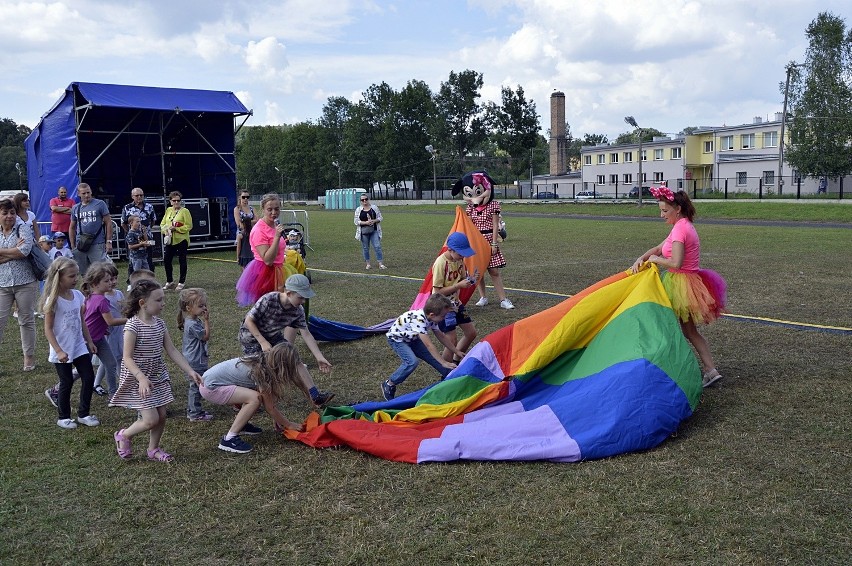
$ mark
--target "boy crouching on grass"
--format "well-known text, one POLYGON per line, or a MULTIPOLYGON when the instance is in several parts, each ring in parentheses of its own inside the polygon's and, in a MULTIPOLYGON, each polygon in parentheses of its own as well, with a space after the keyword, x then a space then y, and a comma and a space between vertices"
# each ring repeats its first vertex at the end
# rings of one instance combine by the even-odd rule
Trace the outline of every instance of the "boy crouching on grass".
POLYGON ((428 336, 430 328, 444 346, 461 359, 465 353, 458 349, 448 336, 439 330, 437 323, 443 321, 449 312, 454 311, 450 298, 435 292, 429 298, 422 309, 408 311, 399 316, 386 334, 389 345, 401 359, 402 363, 388 380, 382 382, 381 386, 384 398, 389 401, 395 397, 396 387, 412 374, 422 360, 435 368, 444 379, 457 364, 443 360, 428 336))

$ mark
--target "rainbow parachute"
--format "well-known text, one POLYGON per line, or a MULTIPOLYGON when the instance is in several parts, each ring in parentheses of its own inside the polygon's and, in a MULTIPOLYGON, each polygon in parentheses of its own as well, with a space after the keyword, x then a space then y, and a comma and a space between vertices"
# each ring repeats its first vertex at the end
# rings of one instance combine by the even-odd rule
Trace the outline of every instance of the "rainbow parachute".
POLYGON ((697 362, 681 331, 654 265, 635 275, 621 272, 592 286, 556 306, 491 333, 475 346, 447 379, 428 388, 385 402, 326 408, 322 414, 311 413, 304 433, 287 432, 288 437, 318 448, 345 445, 386 459, 414 463, 462 460, 547 460, 567 463, 653 448, 675 432, 681 422, 691 415, 702 393, 701 377, 697 362))

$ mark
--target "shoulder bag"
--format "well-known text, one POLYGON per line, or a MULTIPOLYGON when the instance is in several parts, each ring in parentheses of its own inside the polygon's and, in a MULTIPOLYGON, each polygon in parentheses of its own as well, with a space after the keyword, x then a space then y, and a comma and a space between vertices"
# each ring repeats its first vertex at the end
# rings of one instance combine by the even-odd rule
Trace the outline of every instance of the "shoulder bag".
POLYGON ((102 222, 98 230, 94 235, 85 233, 82 230, 82 225, 79 213, 82 204, 78 204, 76 212, 77 224, 80 230, 80 233, 76 235, 76 249, 84 253, 88 251, 93 243, 103 229, 103 224, 102 222))
MULTIPOLYGON (((51 262, 51 258, 41 248, 37 243, 33 242, 30 252, 27 257, 29 263, 34 276, 39 281, 44 280, 48 268, 51 262)), ((16 230, 18 239, 20 239, 20 224, 16 230)))

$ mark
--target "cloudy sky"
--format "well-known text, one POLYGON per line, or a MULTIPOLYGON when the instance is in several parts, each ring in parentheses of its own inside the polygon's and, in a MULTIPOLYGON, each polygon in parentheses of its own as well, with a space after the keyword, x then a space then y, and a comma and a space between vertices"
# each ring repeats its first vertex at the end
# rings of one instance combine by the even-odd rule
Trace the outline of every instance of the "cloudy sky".
POLYGON ((34 127, 71 82, 94 82, 232 91, 255 113, 248 126, 316 120, 329 96, 343 96, 355 101, 368 86, 384 82, 399 90, 411 79, 423 80, 435 91, 451 71, 474 70, 484 74, 483 99, 498 101, 501 86, 522 87, 537 106, 543 129, 549 128, 549 97, 555 89, 566 93, 566 118, 575 137, 597 132, 613 138, 630 129, 622 119, 633 114, 640 125, 674 133, 687 126, 748 124, 756 116, 771 118, 783 106, 779 88, 787 61, 803 61, 807 43, 805 30, 821 11, 830 11, 852 23, 848 0, 795 1, 791 0, 585 0, 173 0, 17 2, 0 0, 0 116, 34 127))

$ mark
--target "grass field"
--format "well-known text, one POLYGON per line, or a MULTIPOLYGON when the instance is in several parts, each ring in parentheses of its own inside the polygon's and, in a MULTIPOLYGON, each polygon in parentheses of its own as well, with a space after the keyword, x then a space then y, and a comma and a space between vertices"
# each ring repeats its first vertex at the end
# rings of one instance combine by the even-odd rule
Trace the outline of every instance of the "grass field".
MULTIPOLYGON (((39 322, 38 370, 23 375, 16 327, 7 324, 0 375, 0 564, 189 564, 362 564, 376 562, 430 564, 847 564, 852 553, 852 429, 850 417, 852 335, 799 329, 726 317, 704 329, 724 379, 705 393, 697 410, 676 435, 652 451, 577 464, 468 462, 417 466, 384 461, 346 449, 317 451, 274 435, 266 414, 252 421, 268 431, 250 440, 256 449, 248 455, 228 455, 215 448, 234 415, 228 407, 207 407, 217 419, 205 424, 185 420, 185 380, 179 372, 171 373, 175 394, 162 445, 177 458, 173 464, 118 460, 110 434, 134 418, 130 411, 107 407, 102 397, 92 401, 102 427, 62 431, 42 391, 56 379, 39 322)), ((804 221, 851 223, 849 206, 732 203, 727 215, 701 203, 696 224, 702 239, 702 266, 720 271, 729 281, 731 314, 844 328, 852 328, 852 228, 819 227, 804 221), (713 216, 802 221, 794 226, 700 223, 713 216)), ((629 265, 638 255, 664 238, 668 229, 649 205, 620 219, 575 218, 592 206, 508 206, 505 281, 516 310, 470 307, 481 336, 538 311, 629 265)), ((383 207, 386 272, 364 271, 350 211, 311 211, 308 262, 317 295, 310 314, 351 324, 373 325, 407 310, 452 221, 452 207, 383 207)), ((302 343, 302 352, 322 388, 334 390, 343 402, 380 398, 379 381, 398 365, 382 336, 354 342, 320 345, 334 368, 330 376, 320 374, 302 343)), ((233 302, 233 284, 239 273, 231 252, 195 254, 190 262, 188 284, 206 287, 211 297, 211 362, 238 355, 236 332, 244 312, 233 302)), ((311 409, 295 391, 281 405, 290 419, 303 419, 311 409)), ((435 381, 432 368, 419 368, 404 385, 409 391, 435 381)), ((165 315, 175 338, 176 297, 170 292, 165 315)), ((594 213, 626 215, 628 207, 612 213, 603 204, 594 213)), ((141 437, 133 448, 142 454, 141 437)))

